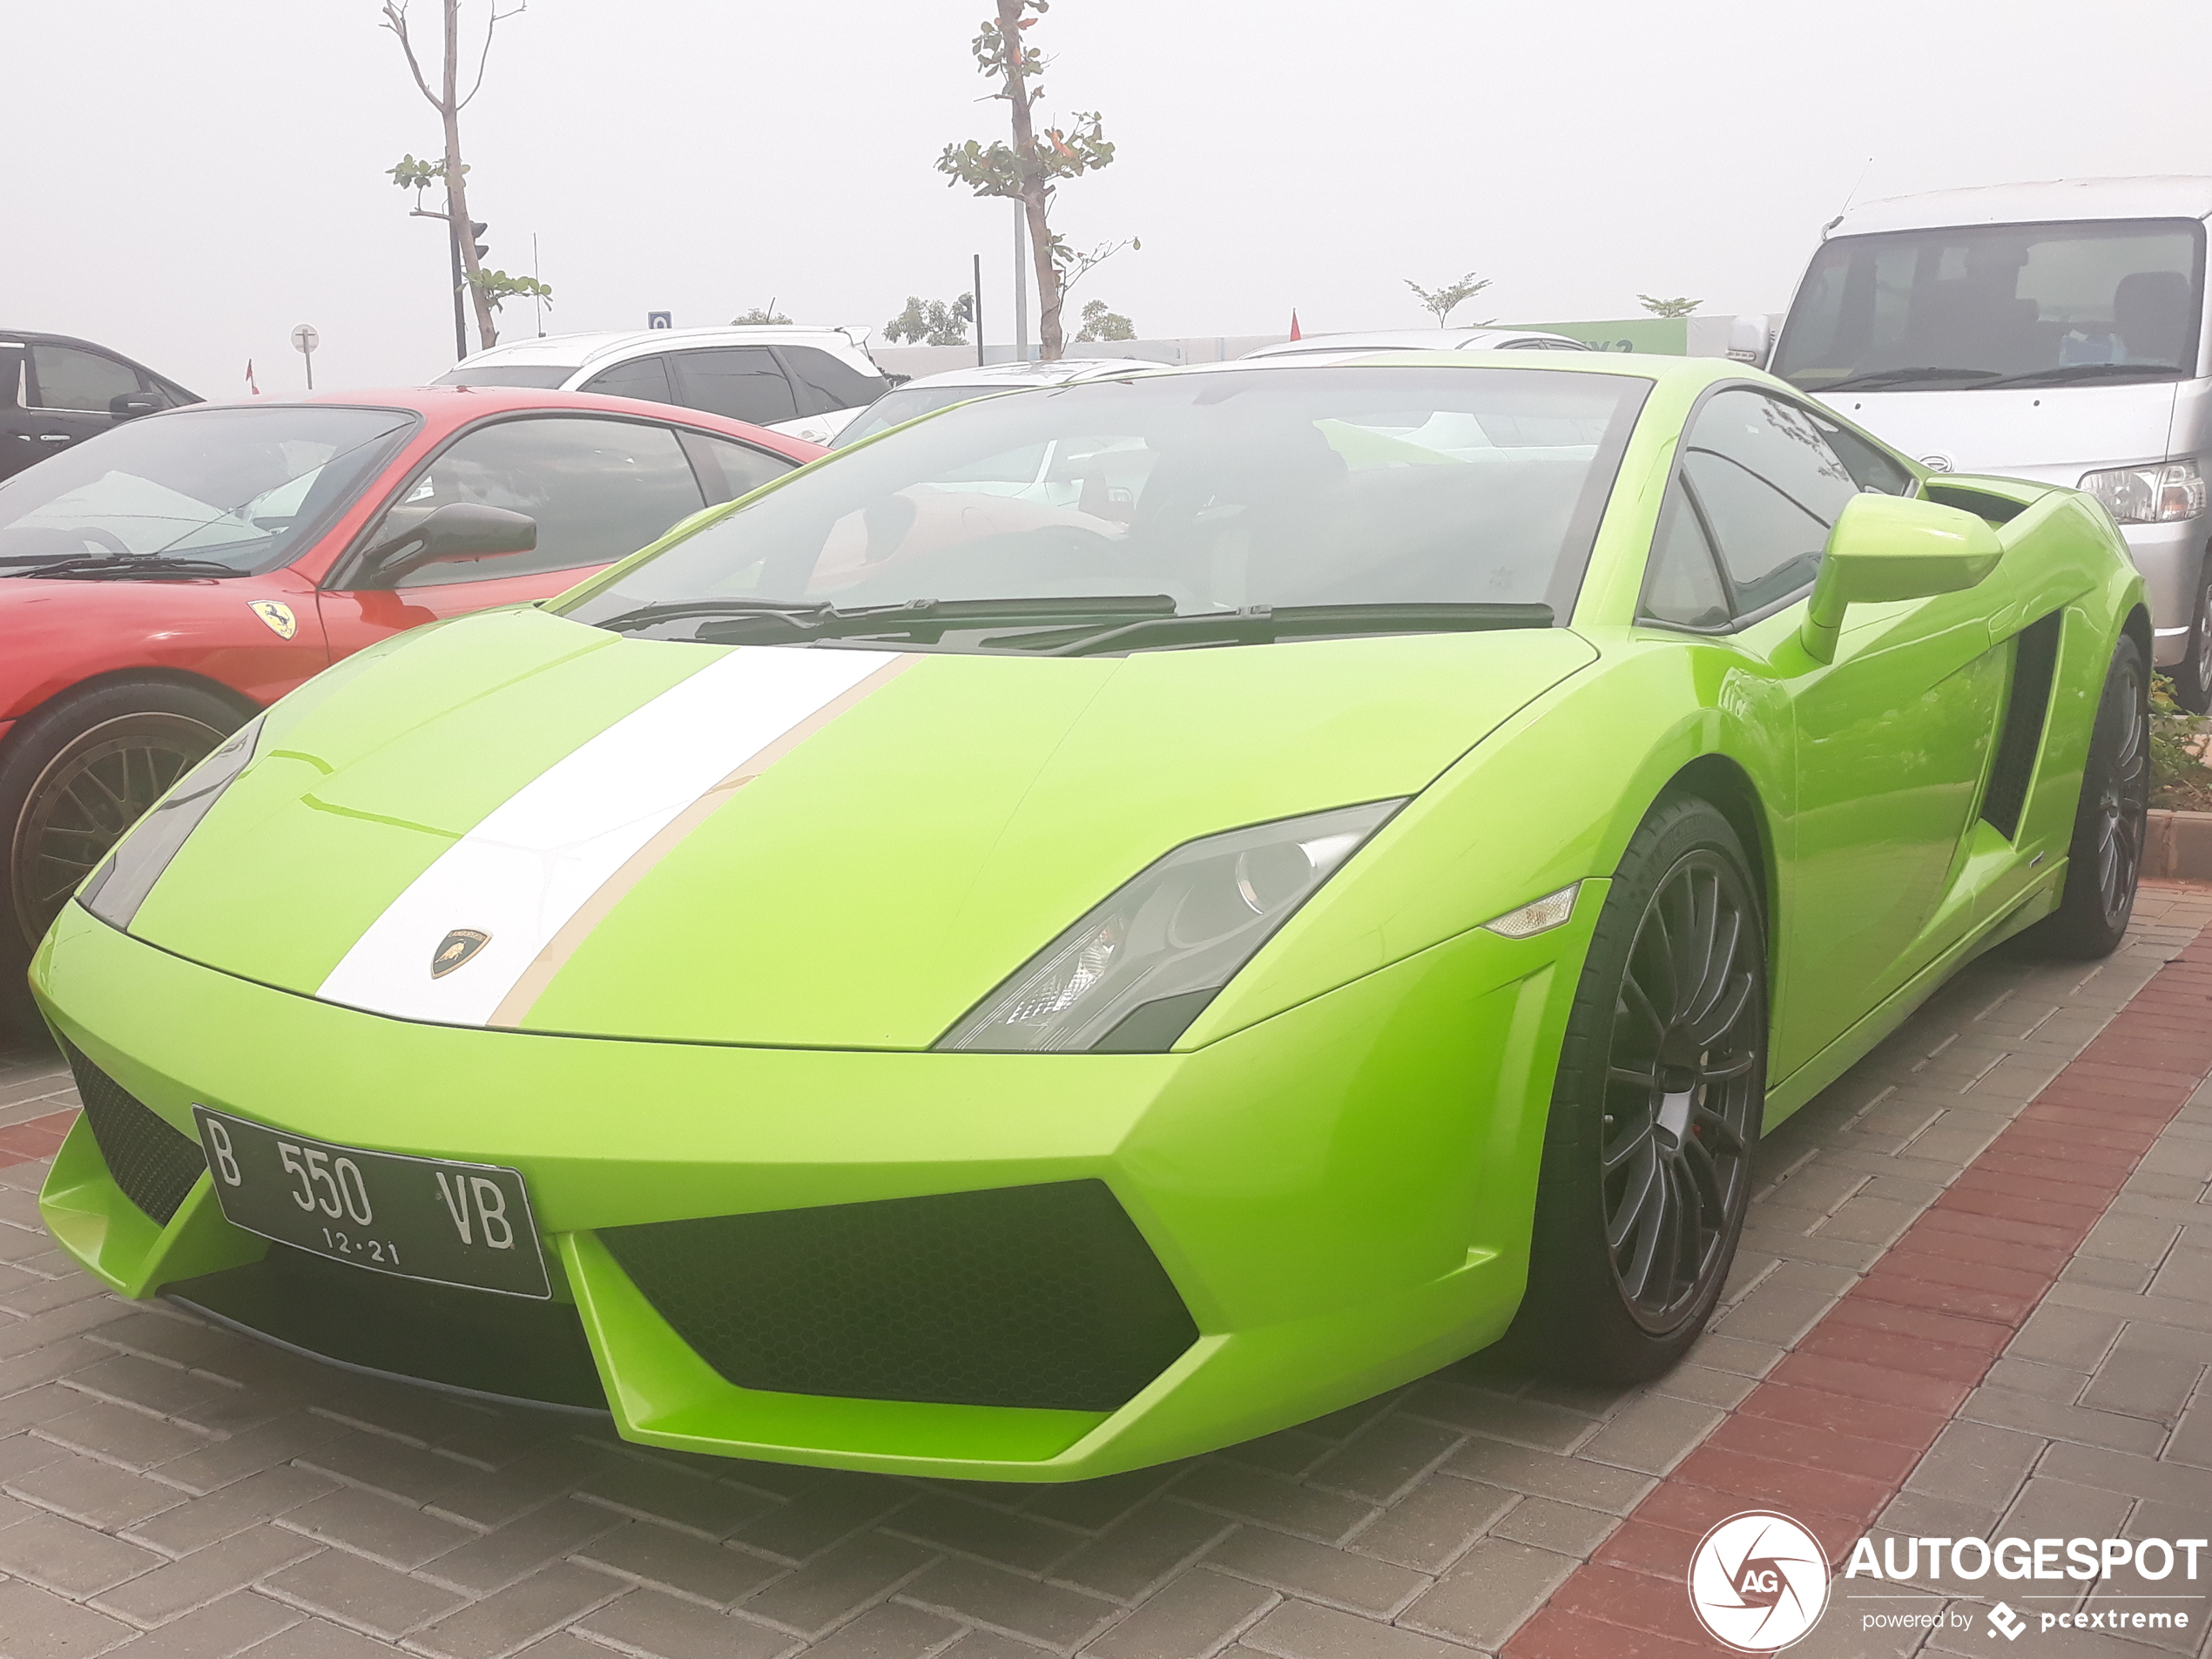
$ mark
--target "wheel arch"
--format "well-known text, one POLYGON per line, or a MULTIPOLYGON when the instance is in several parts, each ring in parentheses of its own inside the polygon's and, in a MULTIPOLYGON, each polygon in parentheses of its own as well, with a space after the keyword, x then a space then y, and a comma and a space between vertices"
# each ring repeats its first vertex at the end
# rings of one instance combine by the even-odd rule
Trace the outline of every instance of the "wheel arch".
POLYGON ((1753 881, 1765 911, 1770 994, 1778 957, 1782 908, 1774 829, 1757 786, 1739 761, 1728 754, 1709 751, 1683 766, 1665 784, 1646 813, 1670 796, 1689 795, 1703 800, 1719 811, 1735 831, 1751 865, 1753 881))
POLYGON ((15 717, 0 739, 0 762, 3 762, 26 731, 34 726, 43 717, 79 698, 118 686, 138 685, 185 690, 212 696, 233 709, 241 724, 260 711, 263 705, 220 680, 178 669, 132 667, 91 675, 62 687, 15 717))

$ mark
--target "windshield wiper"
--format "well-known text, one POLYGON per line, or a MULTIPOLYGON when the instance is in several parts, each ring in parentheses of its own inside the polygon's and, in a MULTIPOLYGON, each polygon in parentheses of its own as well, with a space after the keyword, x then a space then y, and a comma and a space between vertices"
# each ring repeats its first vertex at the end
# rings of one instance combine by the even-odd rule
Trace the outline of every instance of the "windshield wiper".
MULTIPOLYGON (((1042 656, 1071 657, 1215 643, 1259 644, 1300 637, 1471 631, 1551 627, 1555 616, 1548 604, 1385 602, 1305 606, 1255 605, 1237 610, 1150 617, 1031 648, 1042 656)), ((987 640, 986 644, 1020 649, 1023 635, 987 640)))
POLYGON ((1853 389, 1870 389, 1889 385, 1928 380, 1966 378, 1978 382, 2000 377, 2000 371, 1986 368, 1917 367, 1871 371, 1820 387, 1804 388, 1819 395, 1853 389))
POLYGON ((2090 363, 2059 366, 2005 376, 1981 384, 1977 389, 1996 387, 2025 387, 2060 385, 2079 381, 2093 381, 2128 375, 2144 379, 2174 379, 2182 377, 2182 370, 2175 365, 2155 364, 2090 363))
POLYGON ((238 568, 215 561, 154 554, 118 556, 84 556, 49 562, 24 569, 0 571, 0 577, 61 577, 85 579, 188 577, 232 577, 243 574, 238 568))
POLYGON ((1109 625, 1131 617, 1173 616, 1176 602, 1165 594, 944 600, 924 598, 891 604, 842 609, 830 604, 806 604, 776 601, 685 601, 644 606, 597 624, 620 632, 694 616, 706 618, 695 637, 710 644, 778 644, 876 635, 928 633, 932 642, 948 630, 983 623, 1014 621, 1089 621, 1109 625))

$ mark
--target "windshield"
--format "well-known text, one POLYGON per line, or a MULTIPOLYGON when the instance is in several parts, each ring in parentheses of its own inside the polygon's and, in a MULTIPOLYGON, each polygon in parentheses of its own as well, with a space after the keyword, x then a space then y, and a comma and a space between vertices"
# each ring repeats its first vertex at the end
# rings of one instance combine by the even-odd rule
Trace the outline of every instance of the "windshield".
POLYGON ((459 366, 430 383, 434 385, 475 387, 506 387, 545 389, 559 388, 580 370, 574 365, 492 364, 475 367, 459 366))
POLYGON ((102 433, 0 483, 0 567, 20 567, 66 559, 155 555, 206 561, 245 573, 281 564, 342 509, 419 421, 408 411, 310 406, 195 409, 132 421, 102 433))
POLYGON ((960 403, 1000 395, 1011 388, 989 386, 963 385, 904 388, 889 392, 857 415, 831 442, 830 448, 842 448, 924 415, 960 403))
POLYGON ((1839 238, 1820 247, 1782 331, 1773 370, 1804 390, 1935 390, 2012 385, 2168 380, 2193 374, 2202 297, 2204 233, 2195 219, 2158 219, 1966 226, 1839 238))
MULTIPOLYGON (((1435 604, 1570 607, 1624 444, 1650 382, 1622 374, 1411 366, 1263 368, 1101 381, 995 396, 957 407, 792 478, 576 601, 567 613, 589 623, 631 618, 644 607, 901 604, 1148 595, 1181 615, 1251 607, 1435 604)), ((697 637, 697 616, 660 637, 697 637)))

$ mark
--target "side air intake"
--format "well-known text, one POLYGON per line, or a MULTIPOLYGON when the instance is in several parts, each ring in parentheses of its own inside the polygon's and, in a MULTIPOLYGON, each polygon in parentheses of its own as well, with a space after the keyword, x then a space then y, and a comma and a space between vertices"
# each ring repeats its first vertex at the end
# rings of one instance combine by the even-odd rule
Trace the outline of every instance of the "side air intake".
POLYGON ((2046 727, 2061 623, 2060 613, 2054 611, 2032 623, 2014 637, 2010 692, 1980 816, 2009 840, 2016 836, 2046 727))
POLYGON ((64 1041, 63 1045, 75 1077, 85 1115, 111 1176, 130 1201, 152 1219, 165 1225, 170 1221, 206 1166, 199 1143, 170 1125, 91 1062, 78 1049, 64 1041))

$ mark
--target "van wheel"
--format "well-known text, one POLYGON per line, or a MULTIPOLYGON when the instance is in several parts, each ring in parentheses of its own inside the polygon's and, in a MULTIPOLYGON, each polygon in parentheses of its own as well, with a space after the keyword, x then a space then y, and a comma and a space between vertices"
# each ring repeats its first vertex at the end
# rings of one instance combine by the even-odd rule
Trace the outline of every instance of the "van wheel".
POLYGON ((2198 714, 2212 712, 2212 553, 2209 553, 2200 572, 2191 618, 2191 633, 2188 655, 2171 671, 2175 698, 2186 711, 2198 714))

